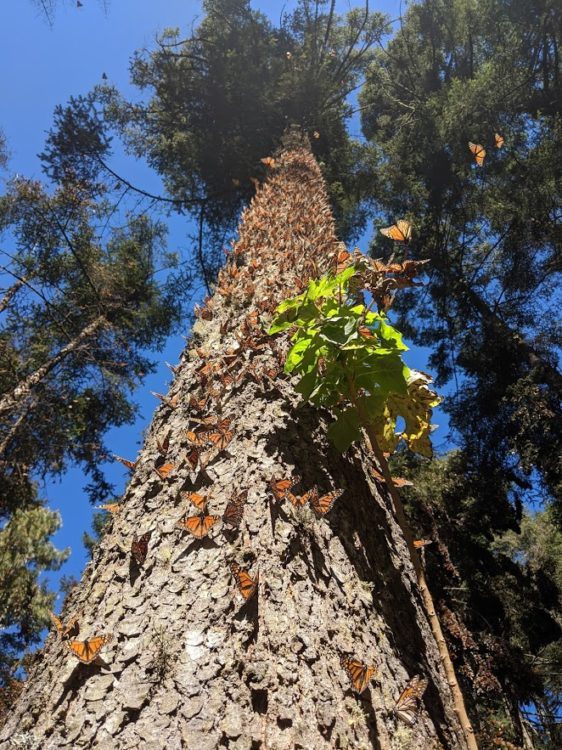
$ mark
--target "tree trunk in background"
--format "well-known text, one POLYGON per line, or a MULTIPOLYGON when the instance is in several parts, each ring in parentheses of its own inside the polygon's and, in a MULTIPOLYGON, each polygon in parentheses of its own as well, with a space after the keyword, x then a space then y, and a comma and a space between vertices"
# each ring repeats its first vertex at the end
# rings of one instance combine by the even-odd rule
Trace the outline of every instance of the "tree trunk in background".
MULTIPOLYGON (((186 352, 169 396, 179 396, 177 409, 164 404, 157 410, 120 513, 116 515, 77 588, 69 595, 65 615, 81 612, 81 638, 111 632, 116 638, 102 651, 109 668, 80 664, 52 634, 31 673, 25 690, 0 735, 0 749, 7 750, 16 735, 44 750, 67 747, 124 750, 130 748, 210 750, 221 747, 242 750, 328 749, 424 750, 466 747, 452 708, 451 696, 415 582, 415 576, 400 529, 370 475, 371 459, 358 448, 341 457, 326 440, 327 414, 299 404, 299 397, 284 376, 259 386, 244 368, 250 360, 257 371, 270 369, 278 346, 266 336, 267 348, 241 353, 235 370, 243 376, 223 396, 221 417, 231 417, 234 439, 207 467, 208 478, 199 473, 195 490, 209 495, 209 513, 221 514, 233 492, 249 491, 239 533, 217 524, 206 539, 197 541, 173 525, 189 509, 179 490, 192 490, 184 430, 193 428, 189 397, 201 398, 220 381, 200 386, 195 372, 203 364, 193 346, 186 352), (330 513, 321 519, 273 498, 268 481, 302 474, 302 492, 318 484, 321 490, 346 488, 330 513), (391 708, 408 679, 419 672, 430 678, 417 725, 411 729, 396 719, 391 708), (339 661, 343 654, 377 666, 379 673, 363 696, 356 695, 339 661), (228 567, 232 560, 261 573, 257 596, 244 605, 228 567), (146 561, 137 576, 130 567, 131 534, 153 530, 146 561), (156 442, 170 432, 170 447, 165 459, 176 467, 165 482, 152 470, 159 459, 156 442)), ((339 247, 319 167, 305 148, 285 152, 245 213, 234 253, 240 271, 221 274, 221 292, 216 292, 193 328, 194 344, 215 362, 234 346, 257 302, 278 301, 297 292, 296 281, 326 270, 339 247)), ((204 415, 218 413, 213 402, 204 415)))

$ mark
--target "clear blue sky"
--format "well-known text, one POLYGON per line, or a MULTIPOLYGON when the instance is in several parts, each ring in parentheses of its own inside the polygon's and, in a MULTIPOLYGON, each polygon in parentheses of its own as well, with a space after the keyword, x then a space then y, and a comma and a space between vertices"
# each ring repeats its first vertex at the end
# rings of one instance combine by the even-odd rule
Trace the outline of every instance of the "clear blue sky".
MULTIPOLYGON (((71 95, 85 94, 101 81, 102 72, 127 96, 135 97, 136 93, 129 85, 129 60, 133 52, 142 47, 152 47, 156 34, 168 27, 178 27, 187 34, 194 20, 201 15, 201 3, 188 0, 109 0, 106 13, 100 0, 82 0, 84 7, 77 9, 74 0, 61 0, 51 28, 32 0, 3 0, 0 4, 0 63, 2 71, 0 126, 6 137, 10 154, 8 174, 19 173, 27 177, 41 178, 41 171, 37 154, 43 149, 45 134, 51 124, 54 107, 68 100, 71 95)), ((53 540, 58 547, 72 547, 71 557, 58 574, 50 574, 49 579, 54 587, 62 574, 80 577, 87 556, 81 541, 83 532, 90 529, 93 510, 81 489, 85 481, 81 471, 75 467, 59 482, 50 481, 41 489, 51 507, 59 510, 64 524, 53 540)), ((111 431, 107 441, 111 451, 132 459, 140 447, 143 429, 147 426, 156 404, 149 390, 166 392, 170 374, 164 364, 165 360, 176 363, 185 342, 179 335, 170 339, 164 352, 159 357, 161 364, 135 396, 142 409, 136 424, 111 431)), ((117 154, 112 162, 113 169, 135 184, 156 191, 161 189, 160 180, 142 163, 117 154)), ((170 220, 170 248, 183 245, 190 228, 184 218, 170 220)), ((284 3, 271 0, 254 0, 253 5, 277 21, 284 3)), ((121 491, 128 476, 118 465, 109 464, 107 473, 121 491)), ((399 0, 385 0, 373 6, 395 18, 398 14, 399 0)), ((408 359, 409 364, 426 370, 423 352, 412 352, 408 359)), ((339 11, 346 11, 350 4, 338 0, 339 11)), ((438 445, 444 440, 444 429, 435 436, 438 445)), ((359 132, 359 123, 353 123, 351 131, 359 132)), ((284 8, 289 11, 293 3, 287 1, 284 8)))

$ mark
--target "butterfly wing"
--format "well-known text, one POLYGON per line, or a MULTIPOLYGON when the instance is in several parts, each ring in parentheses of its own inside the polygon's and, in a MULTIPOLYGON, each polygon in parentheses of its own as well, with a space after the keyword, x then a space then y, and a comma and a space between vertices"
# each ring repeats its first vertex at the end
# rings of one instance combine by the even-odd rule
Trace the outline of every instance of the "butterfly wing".
POLYGON ((497 133, 495 133, 495 145, 497 149, 502 148, 502 145, 503 147, 505 141, 504 137, 497 133))
POLYGON ((239 526, 242 520, 244 507, 247 499, 247 490, 230 499, 223 515, 223 521, 232 526, 239 526))
POLYGON ((93 638, 82 641, 72 640, 67 643, 69 650, 82 662, 88 664, 96 659, 104 645, 111 640, 111 636, 98 636, 93 638))
POLYGON ((420 702, 428 684, 428 679, 416 674, 410 681, 399 697, 395 705, 394 710, 395 715, 408 725, 413 726, 416 721, 420 702))
POLYGON ((343 494, 344 490, 342 489, 338 489, 319 497, 317 491, 311 496, 310 501, 314 511, 318 515, 325 515, 331 510, 336 500, 343 494))
POLYGON ((198 493, 192 492, 182 492, 183 496, 197 507, 197 509, 203 512, 206 510, 207 504, 207 498, 198 493))
POLYGON ((399 220, 396 224, 389 227, 383 228, 380 229, 381 234, 395 241, 402 242, 408 242, 411 236, 411 225, 406 220, 399 220))
POLYGON ((433 540, 428 540, 422 539, 420 540, 414 540, 413 543, 414 548, 419 549, 429 545, 433 543, 433 540))
POLYGON ((376 674, 377 670, 374 666, 364 664, 357 660, 352 658, 342 657, 341 662, 342 665, 346 671, 351 682, 355 690, 359 693, 363 692, 372 678, 376 674))
POLYGON ((194 446, 186 453, 186 459, 190 467, 191 471, 195 471, 198 465, 202 465, 201 462, 201 454, 198 448, 194 446))
POLYGON ((170 463, 167 463, 159 467, 154 467, 154 470, 162 480, 166 480, 174 468, 174 465, 170 463))
POLYGON ((146 560, 148 549, 148 545, 151 535, 151 531, 149 531, 137 538, 136 534, 134 534, 131 546, 131 553, 137 565, 142 566, 146 560))
POLYGON ((312 502, 311 498, 313 498, 317 492, 315 488, 314 488, 301 495, 295 495, 289 491, 286 496, 294 507, 303 507, 309 500, 312 502))
POLYGON ((157 447, 158 450, 161 455, 164 456, 166 455, 169 448, 170 438, 170 432, 168 432, 161 441, 158 439, 156 439, 157 447))
POLYGON ((61 620, 53 613, 49 612, 50 617, 59 635, 62 637, 64 630, 63 624, 61 620))
POLYGON ((99 506, 95 506, 100 509, 105 510, 113 514, 117 513, 122 509, 122 505, 119 503, 110 503, 108 504, 103 504, 99 506))
POLYGON ((245 600, 250 599, 256 592, 259 580, 259 573, 254 579, 249 575, 248 571, 243 569, 237 563, 233 562, 230 567, 231 571, 236 578, 238 587, 241 594, 245 600))
POLYGON ((187 516, 179 520, 176 525, 186 530, 194 536, 194 537, 199 539, 207 536, 210 530, 219 519, 219 516, 205 515, 201 514, 196 516, 187 516))
POLYGON ((471 151, 474 154, 476 162, 478 166, 482 166, 486 155, 486 150, 481 144, 477 144, 470 142, 468 144, 471 151))
POLYGON ((269 484, 271 490, 278 501, 284 499, 292 488, 301 481, 301 477, 299 475, 295 475, 291 478, 278 480, 272 479, 269 484))

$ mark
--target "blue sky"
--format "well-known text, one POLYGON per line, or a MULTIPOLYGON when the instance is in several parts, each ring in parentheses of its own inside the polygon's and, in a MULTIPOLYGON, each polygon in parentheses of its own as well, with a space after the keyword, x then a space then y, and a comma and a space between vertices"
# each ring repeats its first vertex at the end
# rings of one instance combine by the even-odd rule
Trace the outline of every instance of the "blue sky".
MULTIPOLYGON (((82 0, 84 7, 77 9, 74 0, 60 0, 53 24, 49 25, 32 0, 3 1, 0 5, 0 63, 2 71, 0 126, 6 137, 10 154, 7 176, 16 173, 32 178, 42 178, 38 153, 43 149, 45 134, 51 125, 54 106, 65 102, 73 95, 85 94, 100 82, 103 73, 126 96, 138 96, 129 83, 129 60, 133 52, 142 47, 152 47, 156 35, 166 27, 179 27, 187 35, 192 24, 201 13, 201 3, 190 0, 112 0, 105 13, 102 0, 82 0)), ((90 528, 93 511, 81 489, 86 480, 79 468, 74 468, 60 481, 48 481, 40 490, 51 506, 61 513, 63 526, 53 539, 57 547, 72 547, 71 556, 59 572, 48 577, 55 588, 60 575, 80 575, 87 558, 82 542, 82 533, 90 528)), ((164 351, 157 356, 161 364, 136 394, 141 413, 135 424, 110 432, 107 442, 113 452, 132 459, 142 443, 142 434, 157 404, 150 391, 166 392, 170 374, 163 362, 177 362, 185 341, 178 335, 170 338, 164 351)), ((160 179, 141 162, 116 153, 111 163, 114 170, 135 184, 152 191, 161 191, 160 179)), ((184 217, 169 220, 169 244, 171 249, 184 244, 190 229, 184 217)), ((252 4, 277 22, 284 3, 267 0, 255 0, 252 4)), ((108 475, 121 491, 128 476, 120 465, 108 464, 108 475)), ((373 7, 395 18, 398 14, 399 0, 385 0, 373 7)), ((410 353, 407 360, 410 365, 426 370, 425 355, 419 351, 410 353)), ((444 447, 445 432, 442 428, 435 436, 437 447, 444 447)), ((349 3, 338 0, 338 9, 343 12, 349 8, 349 3)), ((358 121, 351 124, 351 133, 359 133, 358 121)), ((285 8, 290 11, 292 3, 287 1, 285 8)))

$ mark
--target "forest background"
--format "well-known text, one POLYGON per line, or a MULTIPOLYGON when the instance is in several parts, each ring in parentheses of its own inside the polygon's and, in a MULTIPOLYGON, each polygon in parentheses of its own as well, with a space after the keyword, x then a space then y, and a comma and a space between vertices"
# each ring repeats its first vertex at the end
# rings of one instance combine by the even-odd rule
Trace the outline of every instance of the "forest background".
MULTIPOLYGON (((2 657, 7 681, 23 648, 36 642, 48 620, 53 590, 81 572, 88 553, 77 540, 92 524, 92 506, 119 496, 127 472, 106 457, 113 453, 132 458, 156 402, 150 391, 165 392, 170 375, 163 361, 176 362, 188 334, 187 315, 212 279, 255 178, 264 177, 258 160, 272 150, 284 125, 274 105, 282 103, 289 117, 320 137, 315 148, 327 176, 342 238, 387 258, 394 248, 375 229, 405 215, 414 223, 413 255, 431 260, 428 288, 404 295, 394 315, 414 347, 407 362, 433 373, 446 399, 434 443, 438 453, 461 448, 429 465, 404 452, 396 460, 423 509, 411 519, 448 554, 455 587, 434 573, 433 581, 458 630, 456 649, 483 705, 487 703, 485 679, 510 685, 510 695, 547 748, 560 740, 560 588, 562 577, 560 521, 559 320, 555 287, 560 273, 560 60, 560 10, 547 3, 422 3, 408 15, 396 4, 374 8, 369 43, 355 61, 341 56, 348 34, 362 22, 363 7, 338 28, 340 47, 325 51, 315 99, 304 102, 314 57, 305 2, 286 8, 284 21, 277 3, 253 3, 265 16, 252 16, 245 3, 223 1, 200 7, 182 2, 154 4, 23 4, 2 12, 2 55, 9 70, 25 35, 27 60, 9 79, 0 126, 5 138, 5 184, 1 208, 4 294, 2 394, 6 394, 61 345, 49 312, 62 286, 67 292, 54 317, 73 318, 77 299, 85 307, 72 323, 78 331, 102 305, 112 310, 112 329, 128 333, 96 343, 72 368, 53 368, 47 390, 20 413, 9 409, 3 492, 0 572, 12 614, 2 610, 2 657), (183 88, 179 40, 193 34, 207 12, 218 41, 227 39, 230 23, 241 30, 214 85, 230 93, 239 85, 247 107, 233 129, 221 108, 203 96, 210 82, 197 78, 192 91, 183 88), (236 78, 236 68, 254 52, 260 60, 274 60, 268 89, 259 71, 236 78), (9 296, 26 268, 39 276, 44 299, 36 308, 23 293, 37 294, 25 283, 9 296), (466 142, 486 139, 488 172, 474 168, 466 142), (179 102, 191 102, 200 103, 202 116, 187 125, 179 102), (183 34, 155 42, 155 32, 180 25, 183 34), (494 153, 493 134, 498 129, 506 138, 505 150, 494 153), (109 255, 99 252, 95 232, 110 238, 109 255), (129 82, 129 58, 141 46, 149 53, 137 57, 129 82), (42 508, 59 509, 64 524, 56 533, 57 519, 42 508), (73 549, 67 563, 50 544, 73 549), (117 268, 115 286, 97 294, 117 268), (29 417, 30 432, 10 433, 29 417), (45 216, 51 217, 55 231, 45 232, 45 216), (206 213, 200 234, 202 194, 206 213), (61 246, 59 268, 51 265, 61 246), (201 135, 216 128, 216 140, 201 135), (192 127, 196 143, 184 137, 192 127), (146 266, 136 274, 139 255, 146 266)), ((96 534, 104 514, 95 514, 96 534)), ((328 15, 331 2, 319 6, 328 15)))

